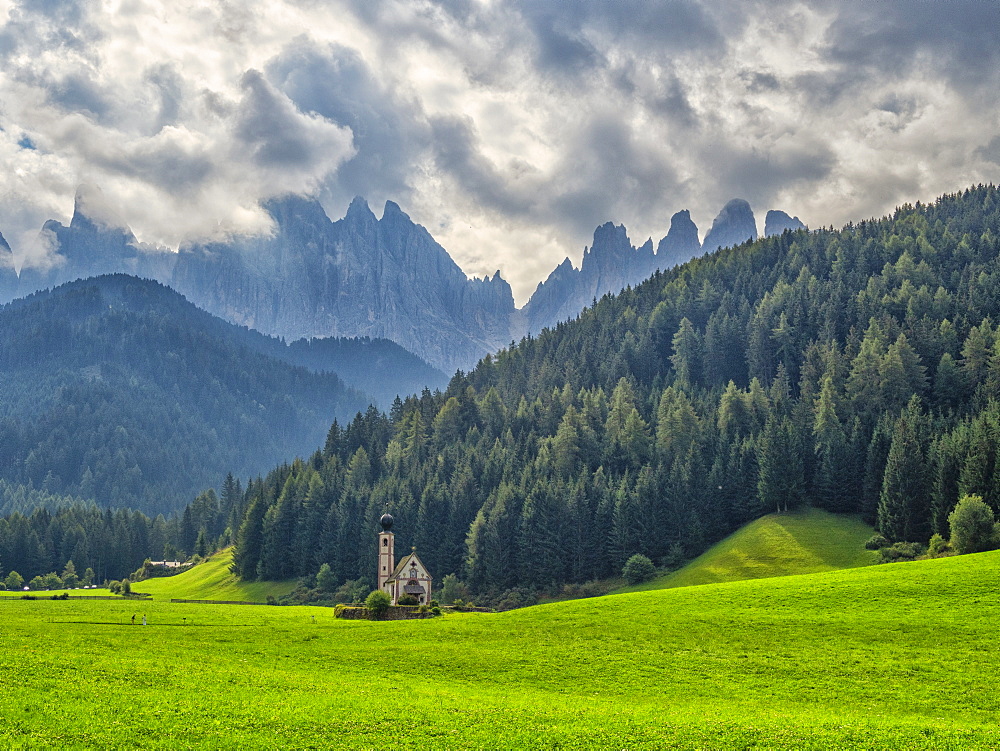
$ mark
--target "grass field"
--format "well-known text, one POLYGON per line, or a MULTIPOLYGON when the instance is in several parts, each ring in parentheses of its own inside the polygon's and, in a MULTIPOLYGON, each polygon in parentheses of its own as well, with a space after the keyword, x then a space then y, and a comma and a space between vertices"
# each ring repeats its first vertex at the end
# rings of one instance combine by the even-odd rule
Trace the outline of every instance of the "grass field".
POLYGON ((998 552, 902 564, 653 591, 565 602, 494 615, 464 614, 429 620, 378 623, 337 621, 326 608, 172 604, 166 601, 0 601, 0 748, 23 748, 872 748, 966 749, 1000 747, 998 552), (148 627, 128 625, 132 613, 148 615, 148 627))
POLYGON ((295 581, 279 582, 241 582, 229 571, 232 560, 232 549, 226 549, 185 572, 174 576, 150 579, 136 583, 133 587, 134 591, 151 594, 154 600, 192 599, 256 602, 265 603, 269 594, 276 598, 289 592, 295 587, 295 581))
POLYGON ((679 570, 638 585, 622 588, 618 592, 629 592, 800 574, 814 573, 870 565, 876 562, 876 553, 864 549, 864 544, 874 533, 874 529, 857 518, 833 514, 817 509, 803 509, 795 512, 768 515, 752 522, 720 542, 679 570))

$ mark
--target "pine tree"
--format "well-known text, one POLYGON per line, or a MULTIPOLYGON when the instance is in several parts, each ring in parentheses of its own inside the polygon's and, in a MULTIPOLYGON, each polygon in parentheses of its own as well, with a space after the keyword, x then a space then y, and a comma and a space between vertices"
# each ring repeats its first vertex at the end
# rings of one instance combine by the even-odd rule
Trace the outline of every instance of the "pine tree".
POLYGON ((758 441, 757 447, 758 479, 757 488, 761 503, 767 508, 772 508, 777 512, 785 512, 801 504, 804 487, 803 469, 801 457, 795 444, 794 429, 788 417, 780 420, 772 415, 768 419, 758 441))
POLYGON ((672 345, 673 355, 669 358, 673 366, 678 384, 687 387, 699 382, 701 371, 701 339, 688 318, 684 317, 672 339, 672 345))
POLYGON ((914 409, 909 409, 896 420, 886 464, 878 509, 878 530, 890 540, 922 542, 930 538, 929 497, 926 475, 925 453, 920 441, 917 422, 919 418, 914 409))
POLYGON ((267 504, 259 490, 253 497, 237 534, 235 550, 233 556, 233 572, 242 579, 251 581, 258 578, 258 570, 263 550, 263 523, 265 514, 267 510, 267 504))

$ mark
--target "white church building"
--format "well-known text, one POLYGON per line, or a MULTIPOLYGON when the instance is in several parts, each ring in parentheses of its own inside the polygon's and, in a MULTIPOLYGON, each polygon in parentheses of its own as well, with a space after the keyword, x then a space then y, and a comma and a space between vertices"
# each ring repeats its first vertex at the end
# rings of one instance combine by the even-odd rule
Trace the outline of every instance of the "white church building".
POLYGON ((394 518, 386 512, 380 519, 382 530, 379 534, 378 547, 378 589, 386 592, 390 597, 393 605, 397 604, 400 597, 405 594, 411 595, 417 598, 418 604, 428 604, 432 598, 432 577, 418 557, 415 550, 401 559, 397 564, 394 557, 394 534, 391 530, 394 518))

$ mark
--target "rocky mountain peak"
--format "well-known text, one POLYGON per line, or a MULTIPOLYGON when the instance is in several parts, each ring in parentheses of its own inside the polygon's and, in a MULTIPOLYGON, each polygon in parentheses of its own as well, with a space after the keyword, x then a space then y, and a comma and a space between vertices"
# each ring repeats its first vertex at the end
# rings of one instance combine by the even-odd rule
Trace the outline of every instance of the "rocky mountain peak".
POLYGON ((677 212, 672 216, 668 233, 658 244, 656 252, 656 265, 661 269, 667 269, 685 262, 698 255, 701 249, 697 227, 691 218, 689 210, 685 209, 677 212))
POLYGON ((712 228, 706 236, 702 249, 706 252, 712 252, 722 247, 728 247, 738 245, 751 240, 756 240, 758 236, 754 215, 749 203, 743 199, 733 199, 726 204, 714 220, 712 228))
POLYGON ((403 211, 397 203, 391 200, 386 200, 381 221, 391 220, 400 218, 410 222, 410 217, 403 211))
POLYGON ((321 224, 329 224, 329 220, 321 204, 314 198, 293 194, 286 194, 263 202, 262 207, 277 223, 286 225, 298 222, 303 222, 314 225, 321 224))
POLYGON ((766 237, 781 234, 786 230, 794 231, 807 228, 798 217, 792 217, 784 211, 776 210, 770 210, 766 213, 764 235, 766 237))
POLYGON ((344 218, 345 220, 357 222, 373 222, 377 221, 365 198, 361 196, 356 196, 351 202, 344 218))

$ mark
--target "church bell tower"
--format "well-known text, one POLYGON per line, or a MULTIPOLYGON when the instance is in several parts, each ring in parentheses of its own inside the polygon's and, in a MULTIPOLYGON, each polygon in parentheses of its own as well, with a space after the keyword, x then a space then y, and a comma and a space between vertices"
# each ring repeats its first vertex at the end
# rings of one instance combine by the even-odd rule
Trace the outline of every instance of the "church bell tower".
POLYGON ((379 554, 378 558, 377 581, 379 590, 383 590, 385 584, 392 574, 395 568, 394 549, 394 535, 391 531, 393 523, 393 517, 386 511, 379 520, 382 530, 379 534, 378 547, 379 554))

